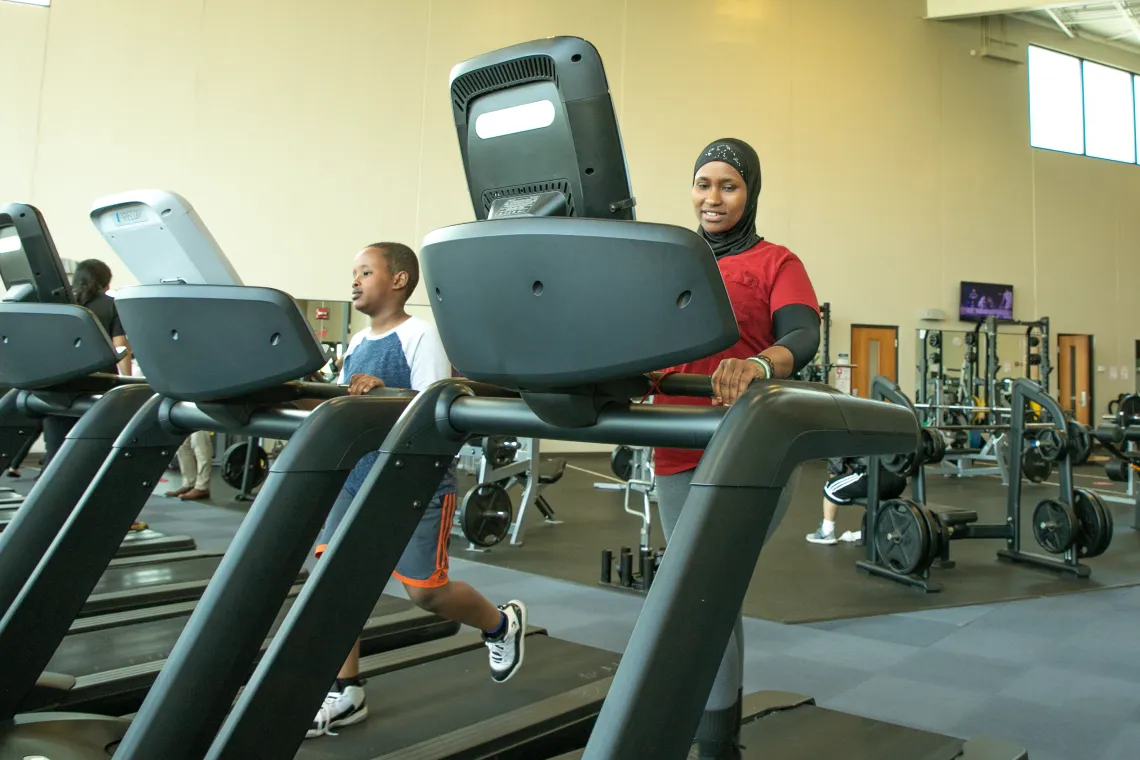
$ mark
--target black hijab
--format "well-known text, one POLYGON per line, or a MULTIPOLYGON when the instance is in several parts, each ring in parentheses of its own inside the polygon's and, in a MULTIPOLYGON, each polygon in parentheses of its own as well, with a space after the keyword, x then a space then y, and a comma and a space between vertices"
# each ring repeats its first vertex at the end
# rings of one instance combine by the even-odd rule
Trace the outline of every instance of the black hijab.
POLYGON ((736 168, 744 180, 747 194, 745 209, 739 221, 727 232, 709 233, 701 225, 697 230, 709 244, 717 257, 738 254, 750 249, 763 239, 757 234, 755 222, 761 183, 761 170, 758 156, 753 148, 743 141, 731 138, 724 138, 709 144, 698 157, 693 170, 694 178, 701 167, 710 162, 724 162, 736 168))

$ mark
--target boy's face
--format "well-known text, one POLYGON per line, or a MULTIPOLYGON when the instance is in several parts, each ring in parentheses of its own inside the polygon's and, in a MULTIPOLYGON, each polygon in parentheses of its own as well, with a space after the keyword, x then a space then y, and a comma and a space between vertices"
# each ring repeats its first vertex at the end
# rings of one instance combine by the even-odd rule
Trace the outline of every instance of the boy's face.
POLYGON ((355 257, 354 262, 351 297, 356 310, 369 315, 376 314, 392 304, 401 302, 401 292, 407 285, 407 272, 389 273, 387 258, 382 250, 374 248, 362 249, 355 257))

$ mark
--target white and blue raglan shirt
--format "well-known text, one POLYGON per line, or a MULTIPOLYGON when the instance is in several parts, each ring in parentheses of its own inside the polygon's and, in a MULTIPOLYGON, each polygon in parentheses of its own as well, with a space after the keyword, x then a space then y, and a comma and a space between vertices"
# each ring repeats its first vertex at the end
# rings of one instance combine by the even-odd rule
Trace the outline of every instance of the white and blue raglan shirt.
MULTIPOLYGON (((369 327, 353 335, 347 349, 338 382, 343 385, 349 384, 353 375, 362 374, 372 375, 382 380, 386 387, 422 391, 437 381, 452 377, 452 368, 434 325, 416 316, 412 316, 387 333, 373 335, 369 327)), ((365 454, 349 474, 344 489, 353 496, 357 493, 378 457, 378 451, 365 454)), ((458 489, 454 464, 444 477, 437 494, 452 493, 458 489)))

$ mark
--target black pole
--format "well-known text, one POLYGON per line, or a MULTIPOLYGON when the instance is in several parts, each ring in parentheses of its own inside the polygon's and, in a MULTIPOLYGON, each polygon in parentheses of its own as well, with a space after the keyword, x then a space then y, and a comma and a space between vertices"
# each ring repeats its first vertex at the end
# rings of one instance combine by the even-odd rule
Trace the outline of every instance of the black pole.
MULTIPOLYGON (((161 427, 156 416, 160 399, 143 386, 142 393, 148 397, 117 440, 60 532, 0 623, 0 649, 10 661, 5 663, 4 674, 5 689, 0 690, 0 716, 11 716, 35 683, 105 569, 150 495, 184 436, 171 434, 161 427)), ((68 473, 56 470, 53 480, 68 473)))
MULTIPOLYGON (((276 461, 217 571, 116 753, 116 757, 138 760, 157 758, 188 760, 202 758, 253 663, 350 469, 367 452, 376 449, 408 404, 405 398, 341 397, 322 403, 295 432, 290 444, 276 461)), ((255 752, 246 757, 286 757, 291 755, 255 752)), ((351 645, 351 640, 335 654, 342 662, 351 645)), ((305 655, 317 655, 310 638, 305 655)), ((358 633, 367 617, 367 609, 354 632, 358 633)), ((400 548, 410 537, 410 526, 400 548)), ((329 592, 331 602, 339 597, 329 592)))
POLYGON ((788 499, 781 499, 783 489, 801 462, 826 456, 887 454, 915 449, 919 431, 911 411, 840 394, 818 393, 802 397, 790 385, 753 388, 731 408, 698 466, 681 516, 583 756, 585 760, 625 760, 634 757, 675 760, 685 759, 763 544, 781 518, 788 499), (703 646, 694 648, 691 641, 700 639, 703 646), (878 428, 878 435, 868 435, 870 428, 878 428))
MULTIPOLYGON (((246 687, 226 717, 230 699, 223 700, 214 716, 226 720, 205 757, 215 760, 252 757, 285 758, 294 756, 315 714, 375 602, 379 598, 421 516, 467 436, 447 425, 448 408, 471 389, 460 379, 435 384, 417 396, 378 449, 381 453, 246 687)), ((199 758, 216 727, 195 719, 184 735, 188 741, 195 731, 205 732, 207 742, 196 748, 199 754, 178 752, 173 758, 199 758)), ((152 753, 125 756, 137 759, 172 756, 152 753)), ((164 749, 178 746, 168 740, 150 746, 164 749)), ((186 721, 176 708, 168 721, 186 721)), ((245 579, 254 591, 259 588, 256 577, 245 579)), ((156 740, 165 739, 155 727, 156 740)))
MULTIPOLYGON (((8 610, 49 549, 75 507, 99 471, 117 437, 152 394, 147 387, 135 385, 115 389, 103 396, 69 433, 56 455, 31 490, 5 530, 0 535, 0 610, 8 610)), ((0 649, 0 670, 6 670, 5 660, 15 653, 0 649)), ((47 631, 42 631, 38 637, 50 636, 47 631)), ((52 605, 61 603, 51 595, 52 605)))

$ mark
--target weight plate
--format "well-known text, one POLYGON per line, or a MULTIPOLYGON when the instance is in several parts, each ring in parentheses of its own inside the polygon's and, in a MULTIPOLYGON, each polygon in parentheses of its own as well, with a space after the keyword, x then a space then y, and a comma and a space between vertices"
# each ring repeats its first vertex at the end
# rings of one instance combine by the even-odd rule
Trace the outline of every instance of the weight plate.
POLYGON ((876 515, 874 540, 876 553, 882 562, 897 573, 909 575, 917 571, 929 555, 931 538, 926 521, 917 505, 907 500, 893 499, 881 503, 876 515))
POLYGON ((486 459, 493 469, 505 467, 513 463, 518 449, 518 439, 508 436, 488 436, 482 439, 482 446, 486 459))
POLYGON ((633 450, 631 447, 622 445, 614 449, 611 455, 611 469, 615 476, 621 480, 626 481, 630 480, 633 473, 633 450))
POLYGON ((1129 425, 1140 424, 1140 395, 1132 394, 1122 398, 1119 403, 1117 416, 1119 424, 1123 427, 1128 427, 1129 425))
POLYGON ((916 473, 917 469, 916 461, 917 459, 917 452, 911 452, 907 453, 898 453, 882 459, 883 467, 888 471, 903 477, 911 477, 916 473))
MULTIPOLYGON (((236 489, 242 489, 243 471, 246 461, 248 442, 242 442, 231 445, 224 453, 222 459, 222 478, 225 483, 236 489)), ((247 488, 252 489, 262 484, 266 478, 269 464, 267 454, 261 446, 255 446, 254 455, 249 462, 249 476, 247 488)))
POLYGON ((1107 477, 1114 482, 1127 482, 1129 464, 1123 460, 1113 459, 1106 463, 1105 468, 1107 477))
POLYGON ((509 494, 504 487, 496 483, 479 485, 469 490, 462 501, 460 527, 465 537, 474 545, 483 548, 487 548, 497 545, 507 536, 512 522, 513 508, 509 494))
POLYGON ((925 520, 928 532, 931 538, 926 556, 923 558, 923 562, 916 572, 921 573, 926 571, 940 556, 945 542, 949 538, 944 534, 944 529, 936 514, 925 506, 915 503, 916 507, 925 520))
POLYGON ((940 432, 926 428, 922 428, 922 434, 923 454, 922 458, 924 464, 936 464, 942 461, 944 457, 946 446, 945 440, 940 432))
POLYGON ((1103 504, 1095 493, 1086 489, 1077 488, 1073 490, 1073 511, 1077 518, 1079 527, 1076 542, 1079 556, 1085 558, 1098 556, 1104 552, 1111 540, 1107 514, 1103 504))
POLYGON ((1044 458, 1039 450, 1035 447, 1031 447, 1026 449, 1022 455, 1022 468, 1024 477, 1030 482, 1035 483, 1040 483, 1045 481, 1052 473, 1052 462, 1044 458))
POLYGON ((939 332, 931 332, 928 337, 928 344, 933 348, 940 348, 942 343, 942 334, 939 332))
POLYGON ((1040 547, 1052 554, 1062 554, 1072 547, 1077 538, 1078 528, 1076 517, 1071 506, 1057 499, 1046 499, 1038 503, 1033 514, 1033 533, 1040 547))
POLYGON ((1062 461, 1068 453, 1068 438, 1065 433, 1055 428, 1046 428, 1038 431, 1036 438, 1036 447, 1043 458, 1053 462, 1062 461))
POLYGON ((1067 422, 1069 446, 1073 465, 1085 465, 1091 455, 1092 445, 1092 433, 1091 428, 1075 420, 1071 419, 1067 422))
POLYGON ((1098 547, 1098 552, 1089 556, 1098 556, 1108 550, 1114 536, 1114 520, 1111 510, 1100 496, 1096 495, 1095 503, 1098 505, 1104 516, 1104 521, 1107 527, 1104 537, 1103 547, 1098 547))

